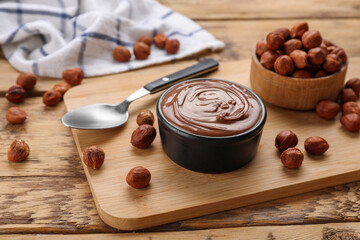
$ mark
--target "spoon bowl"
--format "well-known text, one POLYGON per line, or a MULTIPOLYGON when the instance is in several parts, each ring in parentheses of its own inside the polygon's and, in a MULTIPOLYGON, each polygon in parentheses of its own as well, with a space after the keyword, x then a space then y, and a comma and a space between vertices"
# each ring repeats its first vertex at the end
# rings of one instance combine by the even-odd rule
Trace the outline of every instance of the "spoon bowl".
POLYGON ((94 104, 75 109, 67 114, 62 118, 62 122, 65 126, 82 129, 103 129, 116 127, 121 125, 125 123, 128 119, 129 115, 127 109, 124 113, 117 110, 118 105, 114 104, 94 104))

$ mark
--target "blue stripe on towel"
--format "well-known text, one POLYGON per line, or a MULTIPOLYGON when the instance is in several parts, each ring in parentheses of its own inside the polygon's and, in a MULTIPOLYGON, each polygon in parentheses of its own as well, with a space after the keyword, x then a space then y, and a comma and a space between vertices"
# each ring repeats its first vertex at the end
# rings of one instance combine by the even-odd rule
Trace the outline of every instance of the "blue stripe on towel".
POLYGON ((73 21, 73 40, 76 36, 76 29, 78 29, 83 32, 84 31, 87 29, 83 26, 77 23, 79 22, 77 22, 78 16, 75 16, 72 21, 73 21))
POLYGON ((85 77, 86 76, 84 66, 84 55, 86 47, 86 43, 87 39, 86 38, 82 38, 81 40, 81 44, 79 53, 78 58, 78 64, 79 68, 81 68, 84 73, 85 77))
POLYGON ((21 3, 20 0, 16 0, 15 2, 16 2, 18 6, 17 9, 17 21, 18 25, 19 25, 23 24, 22 15, 21 3))
POLYGON ((161 19, 165 19, 170 16, 175 12, 171 10, 172 11, 170 11, 161 17, 161 19))
POLYGON ((185 37, 190 37, 196 33, 204 30, 205 29, 201 28, 199 29, 198 29, 194 31, 187 34, 182 33, 177 31, 175 31, 169 34, 168 37, 171 37, 175 35, 179 35, 185 37))
POLYGON ((121 22, 120 18, 117 18, 116 30, 117 44, 118 45, 119 45, 121 41, 120 40, 120 28, 121 22))
POLYGON ((111 36, 100 33, 94 32, 86 32, 80 35, 83 37, 88 37, 93 38, 100 39, 113 42, 120 45, 127 46, 133 46, 133 43, 131 43, 125 42, 119 39, 119 40, 111 36))
POLYGON ((19 31, 20 30, 24 27, 24 24, 21 24, 20 26, 11 33, 5 42, 8 43, 12 42, 16 35, 19 31))
MULTIPOLYGON (((64 35, 65 31, 66 25, 66 20, 65 18, 61 18, 60 27, 61 34, 62 32, 64 35)), ((66 14, 66 7, 64 2, 62 1, 64 0, 58 0, 59 4, 60 5, 62 10, 62 14, 66 14)))
POLYGON ((38 60, 34 60, 32 66, 32 70, 35 75, 39 75, 39 71, 38 60))
POLYGON ((17 13, 21 12, 23 14, 27 14, 44 15, 58 17, 60 17, 70 19, 73 17, 65 13, 61 13, 49 11, 41 10, 36 10, 22 9, 20 12, 19 9, 1 8, 0 7, 0 12, 11 13, 17 13))

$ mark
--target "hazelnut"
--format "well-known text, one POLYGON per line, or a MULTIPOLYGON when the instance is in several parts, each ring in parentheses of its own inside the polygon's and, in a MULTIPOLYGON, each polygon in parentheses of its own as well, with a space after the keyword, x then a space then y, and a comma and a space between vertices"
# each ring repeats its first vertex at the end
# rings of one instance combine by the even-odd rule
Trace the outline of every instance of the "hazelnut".
POLYGON ((360 128, 360 117, 358 114, 354 113, 350 113, 345 115, 340 118, 340 121, 344 128, 349 131, 352 132, 358 131, 360 128))
POLYGON ((320 101, 316 106, 316 112, 318 115, 320 117, 328 120, 333 119, 336 117, 340 110, 340 106, 338 103, 328 100, 322 100, 324 101, 320 101))
POLYGON ((154 42, 156 46, 160 48, 164 48, 167 40, 168 38, 165 34, 161 33, 159 33, 155 35, 153 39, 154 42))
POLYGON ((295 50, 291 52, 289 56, 293 61, 296 67, 296 68, 301 69, 307 67, 307 53, 301 50, 295 50))
POLYGON ((138 42, 134 45, 133 50, 134 54, 136 58, 136 59, 141 60, 147 59, 150 54, 150 47, 146 44, 142 42, 138 42))
POLYGON ((149 183, 151 179, 151 174, 149 170, 141 166, 137 166, 139 167, 135 167, 130 170, 126 177, 126 182, 132 187, 136 189, 140 189, 145 187, 148 186, 149 183))
POLYGON ((338 47, 336 48, 332 51, 330 52, 333 54, 339 55, 338 56, 344 64, 347 62, 347 56, 343 48, 340 48, 338 47))
POLYGON ((48 106, 53 106, 57 105, 60 101, 62 97, 62 95, 57 91, 52 89, 44 93, 43 98, 43 103, 48 106))
POLYGON ((26 96, 26 93, 24 89, 19 85, 14 85, 10 87, 6 93, 5 96, 8 101, 14 103, 22 103, 26 96))
POLYGON ((9 108, 6 114, 6 119, 9 123, 14 124, 20 124, 24 122, 26 120, 27 116, 26 112, 23 110, 17 107, 12 107, 10 108, 9 108))
POLYGON ((154 121, 154 117, 153 113, 149 110, 144 110, 140 112, 137 117, 136 121, 139 126, 145 124, 153 125, 154 121))
POLYGON ((266 40, 262 39, 263 40, 259 40, 256 45, 256 55, 259 57, 261 57, 264 52, 268 50, 268 48, 266 46, 267 42, 266 44, 266 40))
POLYGON ((104 150, 99 147, 95 146, 91 146, 86 148, 83 153, 83 161, 85 165, 93 169, 99 169, 102 165, 104 161, 105 157, 105 153, 104 150))
POLYGON ((310 30, 312 31, 305 32, 302 36, 302 43, 305 48, 310 49, 315 48, 320 46, 322 42, 322 38, 320 32, 315 30, 310 30))
POLYGON ((37 79, 36 75, 33 74, 28 72, 24 72, 19 75, 16 81, 16 84, 21 86, 25 89, 24 90, 28 91, 33 89, 37 81, 37 79))
POLYGON ((306 152, 307 152, 312 155, 321 155, 325 153, 329 148, 329 146, 328 142, 324 139, 320 137, 316 136, 312 136, 314 137, 310 137, 305 140, 304 145, 306 152))
POLYGON ((282 34, 282 35, 285 41, 286 40, 290 37, 290 30, 287 28, 279 28, 273 31, 273 32, 282 34))
POLYGON ((337 72, 341 70, 342 64, 341 59, 335 54, 328 54, 325 59, 325 61, 323 65, 324 70, 329 73, 333 73, 337 72))
POLYGON ((356 101, 357 99, 357 97, 354 91, 350 88, 345 88, 344 90, 343 88, 340 94, 340 99, 341 103, 345 103, 351 101, 356 101))
POLYGON ((337 48, 334 46, 329 46, 328 48, 327 46, 328 53, 333 53, 331 52, 337 48))
POLYGON ((320 46, 320 48, 321 48, 323 53, 326 55, 330 54, 329 53, 328 49, 327 48, 327 47, 320 46))
POLYGON ((360 109, 359 105, 355 102, 354 101, 350 101, 345 103, 342 105, 342 114, 345 115, 352 113, 356 113, 356 114, 360 115, 360 109))
POLYGON ((178 51, 180 47, 180 44, 178 40, 176 39, 169 39, 166 41, 165 48, 167 52, 167 53, 172 54, 176 54, 178 51))
POLYGON ((272 50, 267 50, 269 51, 264 52, 261 57, 260 59, 260 63, 266 68, 268 69, 272 69, 274 68, 274 64, 276 60, 279 56, 279 55, 276 51, 272 50))
POLYGON ((151 47, 152 43, 152 42, 151 38, 147 35, 144 35, 140 37, 137 42, 142 42, 146 44, 150 47, 151 47))
POLYGON ((312 78, 313 76, 311 72, 305 69, 298 69, 300 70, 296 70, 292 75, 292 77, 299 78, 312 78))
POLYGON ((66 82, 62 82, 55 84, 52 89, 59 92, 61 94, 62 98, 63 96, 71 87, 71 85, 66 82))
POLYGON ((360 78, 353 78, 349 80, 348 80, 345 85, 345 88, 349 88, 353 89, 353 90, 357 96, 359 96, 360 90, 360 78))
POLYGON ((301 40, 297 39, 291 39, 287 41, 284 44, 284 51, 286 55, 290 55, 291 52, 295 50, 301 50, 302 48, 302 44, 301 40))
POLYGON ((321 70, 322 70, 321 65, 315 65, 308 62, 307 67, 308 70, 314 74, 315 73, 321 70))
POLYGON ((316 77, 314 78, 318 78, 327 76, 327 72, 323 70, 320 70, 316 72, 314 76, 316 77))
POLYGON ((327 47, 333 46, 333 44, 329 41, 325 39, 322 40, 322 45, 326 46, 327 47))
POLYGON ((308 57, 309 61, 313 64, 318 65, 322 64, 324 62, 327 55, 327 50, 322 49, 324 48, 317 47, 315 48, 313 48, 308 51, 308 57))
POLYGON ((267 45, 266 45, 268 49, 275 50, 281 49, 283 47, 285 40, 282 33, 275 32, 271 32, 267 35, 266 39, 267 45))
POLYGON ((286 168, 292 169, 296 169, 300 167, 303 161, 304 157, 303 153, 297 148, 293 147, 292 147, 290 148, 289 148, 283 152, 282 153, 280 157, 283 164, 286 168))
POLYGON ((69 69, 64 71, 62 74, 62 78, 68 83, 73 86, 80 84, 84 77, 84 73, 83 73, 82 69, 78 68, 72 68, 74 69, 69 69))
POLYGON ((120 62, 126 62, 130 61, 131 57, 131 53, 130 52, 126 47, 119 45, 115 47, 113 51, 113 59, 120 62))
POLYGON ((8 160, 12 162, 19 162, 25 160, 28 156, 30 152, 30 150, 28 145, 25 141, 21 140, 15 140, 10 146, 8 150, 8 160))
POLYGON ((296 134, 289 130, 285 130, 283 131, 282 131, 278 134, 277 135, 275 139, 275 147, 281 152, 291 147, 295 147, 297 145, 298 141, 296 134))
POLYGON ((293 38, 301 38, 304 33, 308 31, 309 27, 307 22, 300 22, 296 24, 291 28, 290 32, 290 36, 293 38))
POLYGON ((131 139, 131 144, 135 147, 140 148, 142 148, 140 149, 149 147, 155 138, 156 136, 156 130, 152 125, 146 124, 142 124, 144 125, 140 125, 132 134, 131 139))
POLYGON ((288 75, 294 72, 294 64, 292 60, 289 56, 285 55, 281 55, 283 56, 278 57, 275 62, 274 65, 275 72, 282 75, 288 75))

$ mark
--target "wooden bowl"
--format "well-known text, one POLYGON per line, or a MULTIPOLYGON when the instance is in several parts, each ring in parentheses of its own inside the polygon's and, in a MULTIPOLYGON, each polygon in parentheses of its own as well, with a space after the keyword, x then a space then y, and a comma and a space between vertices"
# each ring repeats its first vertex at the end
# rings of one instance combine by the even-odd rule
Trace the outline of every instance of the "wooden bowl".
POLYGON ((252 52, 252 58, 250 74, 250 79, 252 90, 260 96, 264 101, 280 107, 297 110, 310 110, 315 108, 317 103, 322 100, 335 100, 343 88, 348 65, 348 61, 339 72, 334 73, 334 74, 319 78, 308 78, 308 79, 285 76, 279 74, 262 66, 258 59, 254 49, 252 52))

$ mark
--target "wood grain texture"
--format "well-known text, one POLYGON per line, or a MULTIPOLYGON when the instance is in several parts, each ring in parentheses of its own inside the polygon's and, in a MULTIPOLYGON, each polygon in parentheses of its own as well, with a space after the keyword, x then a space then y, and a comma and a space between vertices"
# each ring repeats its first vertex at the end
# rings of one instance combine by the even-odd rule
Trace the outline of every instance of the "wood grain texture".
POLYGON ((188 0, 160 0, 161 3, 193 19, 209 20, 216 19, 263 19, 284 18, 288 19, 297 18, 343 18, 360 17, 360 2, 352 0, 338 1, 334 0, 328 1, 320 1, 310 0, 296 1, 278 0, 274 2, 263 0, 248 1, 244 0, 239 0, 235 1, 231 0, 224 0, 220 2, 215 0, 209 0, 205 2, 200 0, 186 1, 188 0))
MULTIPOLYGON (((84 175, 79 172, 79 177, 0 177, 0 234, 21 233, 25 234, 36 233, 42 234, 59 233, 69 234, 74 233, 101 233, 122 232, 106 225, 98 216, 92 196, 84 175)), ((145 230, 146 232, 173 231, 219 228, 275 225, 324 223, 335 222, 360 222, 360 210, 360 183, 357 182, 290 197, 209 215, 151 228, 145 230)))
POLYGON ((40 97, 27 98, 23 104, 14 104, 10 103, 4 98, 0 98, 0 112, 1 110, 0 125, 1 142, 0 153, 0 176, 6 176, 10 177, 21 176, 76 176, 78 171, 81 171, 81 165, 79 162, 79 158, 74 147, 75 144, 68 129, 61 124, 60 120, 65 111, 63 103, 55 107, 48 107, 43 104, 41 96, 40 97), (27 142, 30 147, 30 154, 26 162, 20 163, 14 163, 7 161, 7 152, 9 145, 16 139, 21 139, 27 142), (24 124, 12 125, 6 121, 5 116, 7 109, 13 106, 18 106, 28 113, 28 117, 24 124))
MULTIPOLYGON (((29 234, 29 235, 1 235, 0 239, 54 239, 58 238, 99 239, 100 236, 106 239, 109 235, 53 235, 49 236, 31 235, 35 233, 101 233, 118 232, 102 222, 97 213, 70 131, 64 131, 62 139, 68 144, 57 145, 53 152, 47 150, 38 162, 31 160, 30 169, 19 166, 9 174, 6 157, 7 145, 14 137, 33 136, 42 136, 38 142, 35 137, 31 140, 33 146, 54 146, 54 138, 58 138, 58 123, 54 117, 43 121, 47 129, 17 127, 9 129, 3 119, 7 102, 1 97, 0 120, 1 127, 0 167, 0 234, 8 233, 29 234)), ((275 2, 259 1, 205 1, 197 1, 169 0, 159 0, 163 3, 188 16, 206 20, 197 22, 227 44, 224 51, 210 55, 221 61, 241 60, 249 58, 250 51, 257 40, 276 27, 290 25, 299 20, 288 20, 284 18, 319 18, 318 20, 312 19, 310 23, 345 47, 349 56, 360 56, 359 31, 355 31, 359 25, 359 19, 349 19, 360 15, 359 2, 354 0, 336 1, 310 1, 306 0, 299 2, 279 0, 275 2), (243 19, 246 21, 229 21, 229 19, 243 19)), ((227 228, 231 226, 236 227, 250 226, 247 233, 255 239, 293 239, 296 232, 305 232, 298 239, 360 239, 351 234, 360 227, 355 223, 320 225, 318 223, 360 221, 360 182, 355 182, 299 195, 227 211, 147 229, 140 239, 150 239, 152 231, 172 231, 217 228, 225 228, 225 234, 195 235, 207 239, 230 239, 229 234, 238 231, 227 228), (272 226, 264 228, 252 226, 277 225, 287 225, 289 224, 302 224, 295 229, 291 226, 281 227, 272 226), (268 234, 267 230, 279 229, 278 235, 268 234), (322 227, 329 230, 321 235, 322 227), (316 223, 315 227, 306 224, 316 223), (318 232, 312 229, 318 227, 318 232), (251 230, 256 231, 250 235, 251 230), (290 232, 290 237, 286 236, 290 232)), ((0 97, 4 96, 6 90, 13 84, 18 73, 6 61, 0 60, 0 97)), ((40 97, 34 97, 33 101, 27 100, 21 107, 27 108, 28 113, 32 115, 42 114, 40 97), (31 103, 39 103, 38 108, 29 108, 31 103)), ((40 80, 31 96, 39 96, 59 80, 45 78, 40 80)), ((183 236, 175 232, 170 238, 163 234, 163 240, 183 236)), ((52 114, 65 111, 62 104, 52 114)), ((360 61, 355 64, 350 64, 349 68, 358 68, 360 61)), ((196 59, 209 53, 205 52, 195 56, 196 59)), ((111 235, 109 239, 118 239, 119 235, 111 235)), ((240 234, 233 237, 237 239, 246 235, 240 234)), ((109 79, 122 75, 110 75, 109 79)))
MULTIPOLYGON (((258 40, 265 37, 268 32, 280 27, 290 27, 295 23, 303 19, 297 20, 264 20, 234 21, 196 21, 203 27, 211 33, 217 38, 224 41, 227 45, 222 52, 212 53, 205 51, 188 58, 192 60, 201 57, 212 57, 222 62, 227 61, 250 59, 252 50, 258 40)), ((351 30, 360 25, 360 19, 312 19, 308 21, 311 29, 316 29, 320 31, 323 36, 335 42, 346 50, 348 57, 355 57, 360 56, 360 41, 355 41, 360 38, 360 31, 351 30)), ((0 96, 4 96, 7 89, 15 82, 18 72, 10 66, 10 64, 4 60, 0 60, 0 70, 2 73, 0 76, 0 96)), ((30 94, 37 96, 41 95, 52 87, 56 83, 62 80, 43 77, 39 79, 34 91, 30 94)), ((117 78, 121 79, 121 74, 106 75, 104 79, 110 79, 117 78)), ((93 78, 86 78, 84 82, 91 80, 93 78)), ((165 69, 167 65, 162 65, 165 69)))
MULTIPOLYGON (((1 208, 0 213, 0 233, 89 233, 116 232, 118 231, 104 224, 98 216, 70 130, 62 126, 59 121, 60 117, 66 111, 63 103, 47 112, 44 107, 40 96, 26 99, 20 106, 28 112, 29 116, 24 126, 20 125, 16 126, 7 125, 6 120, 1 116, 0 121, 1 130, 0 165, 0 182, 1 186, 0 203, 1 208), (31 137, 31 154, 28 162, 20 163, 13 168, 6 159, 7 148, 14 138, 22 138, 28 141, 27 135, 31 137), (33 148, 41 149, 41 145, 50 150, 44 152, 38 162, 33 159, 33 148), (37 197, 30 199, 25 196, 33 191, 37 192, 37 197), (31 123, 31 129, 25 126, 35 119, 41 123, 31 123), (18 196, 12 192, 23 193, 18 196), (62 142, 67 144, 59 144, 59 137, 62 142), (85 207, 76 206, 85 203, 85 207), (62 184, 53 184, 61 181, 62 184), (60 204, 68 207, 59 207, 60 204)), ((259 204, 249 206, 151 228, 145 231, 175 231, 191 229, 224 228, 228 227, 268 225, 303 224, 354 221, 360 221, 360 182, 334 187, 259 204)), ((360 64, 360 58, 352 59, 349 69, 349 73, 355 72, 360 64)), ((6 110, 11 105, 2 97, 0 103, 0 111, 3 117, 6 110)), ((173 64, 163 65, 164 74, 170 73, 173 64)), ((145 70, 147 74, 158 72, 154 69, 150 68, 145 70)), ((181 67, 191 63, 173 63, 181 67)), ((352 78, 357 74, 347 76, 352 78)), ((111 80, 111 75, 105 77, 111 80)), ((135 74, 135 71, 127 74, 135 74)))
POLYGON ((360 223, 333 223, 331 224, 309 225, 305 227, 303 226, 274 226, 254 227, 232 228, 217 229, 190 231, 168 232, 140 233, 103 234, 98 234, 86 235, 82 234, 78 235, 5 235, 1 236, 3 240, 11 240, 15 239, 28 240, 43 240, 47 239, 62 240, 72 239, 75 240, 89 240, 106 239, 110 240, 114 239, 149 240, 167 240, 171 239, 176 240, 186 239, 223 240, 235 239, 240 240, 256 239, 279 240, 286 240, 290 239, 305 240, 311 239, 316 240, 338 240, 342 239, 347 240, 351 239, 355 240, 360 238, 360 223))
MULTIPOLYGON (((360 168, 357 157, 360 153, 358 147, 360 140, 357 133, 351 134, 343 129, 338 121, 326 121, 318 117, 315 112, 300 112, 285 110, 267 104, 268 116, 257 155, 253 161, 241 169, 233 172, 222 174, 201 174, 186 170, 171 162, 162 150, 159 137, 155 139, 150 149, 144 150, 135 149, 129 142, 132 131, 138 127, 135 120, 138 112, 143 109, 149 109, 155 112, 155 104, 159 94, 135 101, 130 107, 130 117, 127 124, 119 128, 113 129, 89 131, 72 129, 81 158, 83 149, 92 145, 100 146, 105 150, 107 158, 105 163, 99 171, 90 170, 84 165, 86 174, 100 215, 107 224, 122 229, 130 230, 148 227, 255 203, 353 181, 360 179, 360 168), (320 158, 307 155, 304 165, 298 170, 292 170, 284 169, 280 163, 278 153, 273 145, 275 135, 283 129, 292 129, 302 141, 309 136, 318 135, 328 140, 332 150, 320 158), (147 167, 152 173, 152 181, 149 188, 141 190, 132 189, 125 183, 125 176, 132 167, 141 165, 147 167)), ((126 84, 119 85, 119 80, 107 80, 109 86, 104 86, 101 80, 91 83, 86 83, 70 90, 65 96, 66 107, 70 110, 82 106, 95 103, 117 103, 147 82, 142 74, 132 77, 126 84)), ((225 79, 249 86, 249 60, 244 61, 223 63, 218 71, 206 76, 225 79)), ((163 74, 159 72, 153 75, 147 75, 154 79, 160 78, 163 74)), ((303 146, 299 144, 299 148, 303 150, 303 146)), ((180 69, 173 68, 173 72, 180 69)))

